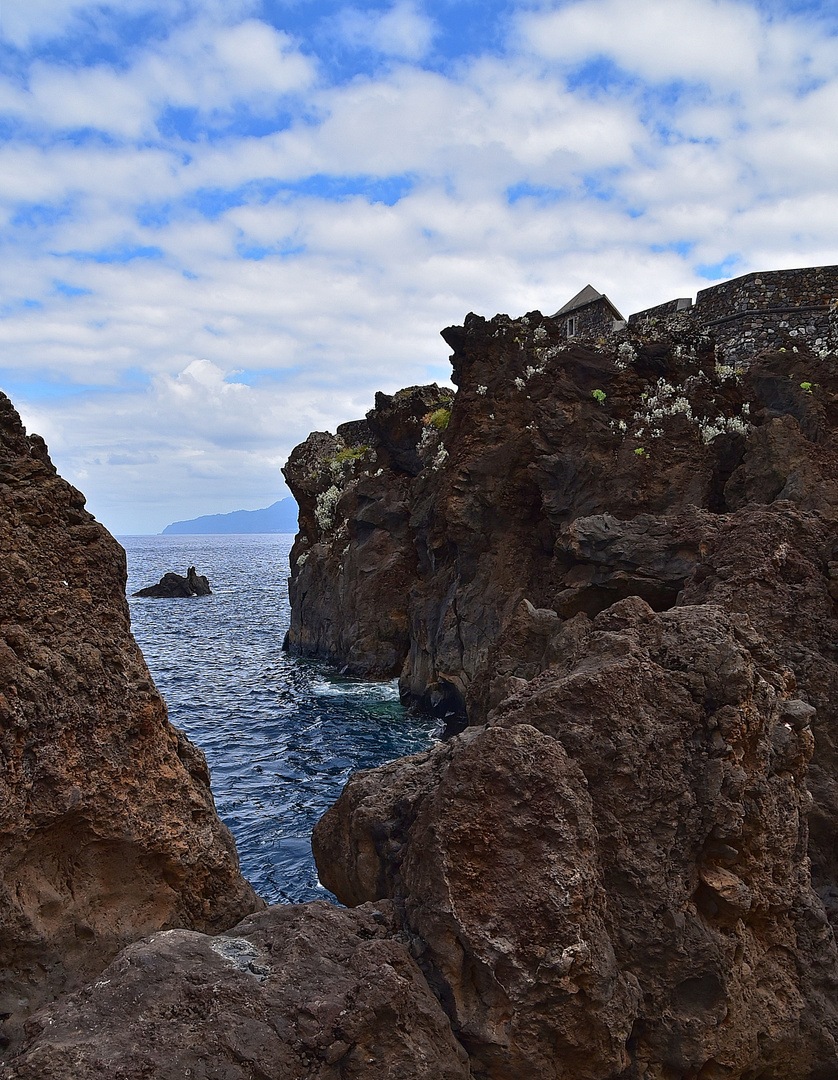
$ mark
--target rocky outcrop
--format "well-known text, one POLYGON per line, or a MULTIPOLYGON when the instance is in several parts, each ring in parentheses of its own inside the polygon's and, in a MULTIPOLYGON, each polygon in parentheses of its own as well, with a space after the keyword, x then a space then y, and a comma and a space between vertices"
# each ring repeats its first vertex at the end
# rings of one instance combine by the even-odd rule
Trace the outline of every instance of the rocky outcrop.
POLYGON ((0 1014, 5 1018, 3 1044, 16 1041, 22 1019, 38 1005, 96 975, 125 944, 161 928, 178 927, 220 932, 262 905, 241 875, 232 837, 215 813, 204 755, 167 721, 166 709, 130 632, 124 551, 84 508, 84 497, 56 474, 41 438, 27 435, 6 396, 0 396, 0 879, 0 1014))
MULTIPOLYGON (((838 608, 838 368, 825 350, 763 353, 746 370, 727 366, 710 338, 678 314, 589 348, 563 340, 561 326, 535 312, 521 319, 468 317, 464 326, 446 329, 458 391, 432 461, 398 480, 401 528, 384 535, 360 582, 357 557, 359 494, 392 478, 363 462, 336 485, 334 519, 311 545, 304 527, 292 558, 297 639, 340 665, 346 661, 344 611, 334 595, 355 597, 354 621, 368 628, 367 657, 376 654, 375 583, 379 566, 413 566, 410 590, 380 591, 407 629, 395 648, 403 698, 461 717, 464 733, 430 752, 356 776, 314 833, 320 877, 348 904, 393 897, 423 968, 481 1080, 532 1077, 602 1080, 822 1080, 838 1074, 838 863, 838 675, 835 650, 838 608)), ((327 451, 309 440, 309 473, 327 451)), ((385 671, 357 657, 355 672, 377 675, 385 671)))
POLYGON ((144 588, 134 593, 134 597, 161 598, 183 598, 210 595, 212 591, 207 576, 197 574, 196 567, 188 567, 186 578, 171 571, 165 574, 157 585, 144 588))
POLYGON ((376 394, 376 406, 364 420, 339 426, 336 436, 316 431, 291 453, 283 473, 300 506, 300 529, 292 549, 290 589, 293 614, 284 647, 295 655, 315 657, 337 663, 346 673, 368 677, 390 677, 400 673, 409 645, 406 601, 418 571, 410 525, 415 477, 439 455, 442 436, 450 414, 452 391, 434 386, 408 388, 393 396, 376 394))
POLYGON ((487 726, 474 728, 434 750, 355 777, 315 830, 314 845, 322 880, 349 904, 391 895, 401 903, 406 927, 423 943, 420 961, 447 1009, 477 1077, 592 1080, 614 1077, 749 1077, 758 1062, 761 1076, 787 1080, 828 1074, 836 1069, 838 954, 824 910, 810 883, 806 855, 806 764, 812 748, 811 706, 796 698, 793 677, 776 660, 746 618, 730 615, 714 605, 686 606, 658 614, 637 597, 618 602, 592 620, 582 613, 555 628, 547 647, 557 661, 492 712, 487 726))
POLYGON ((395 927, 392 909, 387 902, 350 912, 321 901, 299 906, 278 906, 250 917, 224 935, 213 937, 185 930, 164 931, 125 949, 93 984, 40 1011, 27 1025, 30 1039, 26 1049, 2 1074, 3 1080, 93 1080, 104 1076, 132 1080, 181 1080, 190 1077, 254 1080, 268 1077, 286 1080, 378 1080, 469 1080, 466 1054, 453 1036, 446 1018, 395 927))

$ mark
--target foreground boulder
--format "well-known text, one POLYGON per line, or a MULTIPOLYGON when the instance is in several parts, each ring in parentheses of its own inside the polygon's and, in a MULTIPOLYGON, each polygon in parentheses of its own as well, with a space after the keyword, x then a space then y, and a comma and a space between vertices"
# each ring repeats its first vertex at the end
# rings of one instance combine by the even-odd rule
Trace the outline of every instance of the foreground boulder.
POLYGON ((186 578, 171 571, 165 574, 157 585, 144 588, 134 593, 134 597, 173 598, 187 598, 193 596, 211 595, 211 590, 209 582, 206 576, 197 574, 196 567, 188 567, 186 578))
POLYGON ((39 436, 27 436, 9 400, 0 394, 0 849, 0 1014, 5 1019, 3 1044, 15 1043, 24 1017, 40 1004, 98 974, 125 944, 165 927, 221 931, 263 905, 240 874, 232 836, 216 815, 204 755, 168 722, 166 709, 131 634, 125 592, 125 552, 84 508, 84 497, 57 475, 39 436))
POLYGON ((794 696, 794 681, 747 622, 708 604, 657 614, 638 597, 619 602, 592 621, 582 613, 554 631, 555 664, 503 702, 487 721, 433 751, 355 776, 315 830, 314 847, 322 880, 347 904, 393 896, 404 913, 405 927, 424 944, 419 961, 447 1009, 477 1077, 592 1080, 622 1077, 826 1078, 838 1071, 838 952, 823 906, 810 884, 806 854, 806 763, 812 749, 811 708, 794 696))
POLYGON ((250 917, 223 936, 211 937, 183 930, 164 931, 125 949, 94 984, 41 1011, 26 1025, 31 1039, 24 1053, 2 1074, 3 1080, 94 1080, 104 1076, 130 1080, 181 1080, 184 1076, 248 1080, 270 1077, 285 1080, 469 1080, 468 1057, 452 1035, 446 1016, 399 936, 389 903, 348 912, 321 901, 306 905, 277 907, 250 917))

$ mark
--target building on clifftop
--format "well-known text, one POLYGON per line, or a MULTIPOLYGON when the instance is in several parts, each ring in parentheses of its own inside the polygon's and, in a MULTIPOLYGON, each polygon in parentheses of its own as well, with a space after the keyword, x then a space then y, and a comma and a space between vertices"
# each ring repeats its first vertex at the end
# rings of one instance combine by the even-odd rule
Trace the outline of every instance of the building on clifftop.
POLYGON ((566 338, 585 337, 598 337, 609 334, 625 326, 627 322, 605 294, 600 293, 588 284, 552 316, 553 319, 564 322, 564 333, 566 338))

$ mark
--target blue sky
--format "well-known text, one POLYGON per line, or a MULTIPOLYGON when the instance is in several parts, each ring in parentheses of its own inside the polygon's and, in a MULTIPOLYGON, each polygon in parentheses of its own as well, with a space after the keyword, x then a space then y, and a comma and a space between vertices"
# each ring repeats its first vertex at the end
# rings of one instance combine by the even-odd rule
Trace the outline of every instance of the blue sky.
POLYGON ((91 510, 114 532, 155 532, 177 518, 263 506, 286 494, 279 470, 291 448, 307 434, 364 414, 377 390, 448 377, 447 350, 437 331, 468 313, 553 311, 590 281, 626 313, 749 270, 838 263, 838 13, 827 3, 725 0, 572 0, 565 2, 222 0, 122 0, 108 5, 69 0, 1 0, 0 25, 0 380, 31 429, 45 435, 60 471, 87 493, 91 510))

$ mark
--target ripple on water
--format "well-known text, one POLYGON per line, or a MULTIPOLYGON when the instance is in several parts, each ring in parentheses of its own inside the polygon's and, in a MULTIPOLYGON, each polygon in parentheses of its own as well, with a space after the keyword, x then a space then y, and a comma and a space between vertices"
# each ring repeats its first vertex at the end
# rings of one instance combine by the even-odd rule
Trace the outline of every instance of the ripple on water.
POLYGON ((244 874, 270 903, 332 898, 319 884, 309 847, 313 825, 339 794, 350 774, 428 747, 439 732, 434 719, 412 715, 400 705, 395 683, 367 683, 334 675, 320 665, 288 656, 280 650, 290 617, 287 590, 288 556, 292 535, 146 536, 119 538, 128 555, 128 589, 133 631, 169 710, 170 717, 207 755, 218 813, 235 835, 244 874), (130 597, 131 593, 160 579, 169 570, 184 574, 190 564, 210 578, 212 596, 170 600, 130 597))

